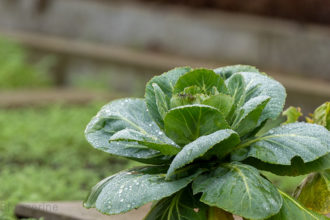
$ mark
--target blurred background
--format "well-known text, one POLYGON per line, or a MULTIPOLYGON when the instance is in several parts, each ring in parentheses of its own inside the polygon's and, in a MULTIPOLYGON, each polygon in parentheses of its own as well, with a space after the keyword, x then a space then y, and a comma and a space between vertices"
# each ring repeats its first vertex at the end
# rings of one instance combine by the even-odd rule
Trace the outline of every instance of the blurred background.
MULTIPOLYGON (((145 84, 151 77, 177 66, 207 67, 212 68, 233 64, 248 64, 253 65, 280 81, 288 89, 287 105, 301 107, 305 117, 322 103, 330 100, 330 1, 323 0, 160 0, 0 0, 0 220, 13 219, 14 205, 22 201, 83 200, 90 188, 103 178, 123 168, 132 167, 135 163, 107 155, 92 148, 86 141, 83 133, 85 126, 102 105, 115 98, 128 96, 143 97, 145 84)), ((281 188, 290 193, 303 177, 277 177, 266 173, 281 188)))

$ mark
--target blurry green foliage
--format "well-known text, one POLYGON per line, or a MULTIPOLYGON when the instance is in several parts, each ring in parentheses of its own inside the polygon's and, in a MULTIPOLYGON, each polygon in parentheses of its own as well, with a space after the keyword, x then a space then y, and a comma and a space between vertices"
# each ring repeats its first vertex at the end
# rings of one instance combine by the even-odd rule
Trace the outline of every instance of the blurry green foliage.
POLYGON ((330 103, 329 101, 324 103, 315 110, 314 113, 310 114, 310 117, 306 117, 306 121, 310 123, 315 123, 323 126, 330 130, 330 103))
POLYGON ((97 73, 88 74, 72 74, 71 79, 70 86, 74 87, 75 88, 91 90, 98 91, 106 91, 113 92, 111 87, 109 83, 109 75, 111 75, 107 72, 96 74, 97 73))
POLYGON ((301 108, 299 107, 296 108, 296 107, 291 106, 285 110, 282 114, 282 115, 287 117, 287 119, 283 124, 293 123, 298 121, 299 118, 303 115, 301 111, 301 108))
POLYGON ((134 72, 130 69, 120 68, 116 68, 110 65, 105 66, 100 66, 100 68, 94 70, 93 68, 87 67, 82 71, 76 70, 68 75, 68 83, 71 87, 76 88, 92 91, 97 91, 122 93, 128 95, 140 97, 144 95, 144 87, 146 83, 149 79, 148 75, 141 72, 134 72))
POLYGON ((44 58, 37 63, 33 64, 28 63, 26 51, 18 44, 8 40, 0 37, 0 89, 17 88, 26 88, 43 87, 51 85, 51 81, 47 73, 50 67, 52 60, 48 58, 44 58))
POLYGON ((92 116, 95 114, 101 105, 95 103, 83 107, 69 106, 63 106, 59 105, 41 108, 5 109, 0 109, 0 205, 0 219, 11 220, 15 204, 22 201, 78 200, 82 200, 95 182, 102 178, 130 165, 125 160, 113 158, 109 154, 105 154, 91 148, 84 137, 83 129, 92 116))

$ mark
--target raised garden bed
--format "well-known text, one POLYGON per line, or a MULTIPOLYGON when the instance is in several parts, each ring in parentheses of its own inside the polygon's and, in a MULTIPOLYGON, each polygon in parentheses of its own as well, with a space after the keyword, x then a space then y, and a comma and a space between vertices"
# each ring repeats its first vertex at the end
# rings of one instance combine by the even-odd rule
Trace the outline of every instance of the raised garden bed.
MULTIPOLYGON (((46 220, 108 220, 142 220, 149 210, 151 205, 152 204, 148 204, 138 209, 124 214, 112 216, 103 215, 94 209, 87 209, 82 207, 82 201, 72 201, 70 202, 52 202, 30 203, 21 203, 17 205, 15 210, 15 214, 17 218, 25 218, 29 217, 38 218, 42 217, 46 220)), ((242 218, 234 216, 235 220, 241 220, 242 218)))
POLYGON ((138 209, 125 214, 115 216, 111 216, 103 215, 94 209, 85 209, 82 205, 82 201, 73 201, 71 202, 52 202, 30 203, 21 203, 16 206, 15 213, 16 217, 21 218, 39 218, 43 217, 44 220, 106 220, 131 220, 133 219, 138 220, 142 219, 146 214, 150 208, 150 204, 144 206, 138 209))

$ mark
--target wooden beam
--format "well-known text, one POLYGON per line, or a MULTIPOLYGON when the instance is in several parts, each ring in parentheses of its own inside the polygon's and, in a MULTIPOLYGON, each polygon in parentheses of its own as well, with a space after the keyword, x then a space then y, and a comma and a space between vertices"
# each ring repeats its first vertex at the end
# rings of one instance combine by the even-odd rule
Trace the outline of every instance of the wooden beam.
MULTIPOLYGON (((131 66, 144 69, 153 70, 158 73, 179 66, 186 66, 199 67, 214 68, 225 64, 211 61, 200 60, 162 53, 158 53, 147 51, 140 51, 127 48, 104 44, 86 42, 77 40, 67 39, 61 37, 49 36, 39 34, 22 32, 15 32, 0 30, 0 34, 13 40, 17 41, 25 46, 44 51, 77 57, 82 57, 90 59, 101 60, 122 65, 131 66)), ((289 90, 304 94, 308 93, 314 95, 330 98, 330 82, 328 81, 312 78, 301 77, 289 74, 278 73, 275 71, 268 70, 263 70, 283 84, 289 90)))
POLYGON ((63 37, 50 36, 32 33, 22 32, 14 31, 16 32, 0 30, 0 35, 4 36, 10 39, 17 41, 25 46, 44 51, 61 54, 70 55, 76 57, 82 57, 91 59, 102 60, 114 63, 125 65, 135 66, 148 69, 157 70, 167 70, 179 66, 206 67, 214 67, 221 66, 220 63, 196 60, 168 54, 145 51, 140 51, 112 45, 96 43, 91 43, 84 41, 75 40, 62 38, 63 37))
POLYGON ((32 89, 34 90, 29 89, 29 90, 2 91, 1 90, 0 97, 0 108, 13 108, 31 106, 42 106, 56 103, 69 104, 86 104, 98 100, 103 102, 107 102, 114 99, 124 97, 127 95, 119 94, 111 94, 103 92, 93 92, 81 90, 73 89, 32 89))
MULTIPOLYGON (((44 220, 142 220, 146 215, 150 209, 151 204, 150 203, 141 207, 137 209, 124 214, 107 216, 102 214, 98 212, 94 209, 88 209, 84 208, 81 201, 74 201, 72 202, 47 202, 21 203, 16 206, 15 213, 16 217, 21 218, 39 218, 43 217, 44 220)), ((234 215, 234 220, 242 220, 242 218, 234 215)))
POLYGON ((150 203, 136 210, 134 210, 125 214, 109 216, 101 214, 94 209, 87 209, 83 207, 82 201, 74 201, 72 202, 50 202, 28 203, 21 203, 16 206, 15 211, 15 215, 19 218, 42 218, 45 220, 133 220, 142 220, 147 213, 150 208, 150 203))

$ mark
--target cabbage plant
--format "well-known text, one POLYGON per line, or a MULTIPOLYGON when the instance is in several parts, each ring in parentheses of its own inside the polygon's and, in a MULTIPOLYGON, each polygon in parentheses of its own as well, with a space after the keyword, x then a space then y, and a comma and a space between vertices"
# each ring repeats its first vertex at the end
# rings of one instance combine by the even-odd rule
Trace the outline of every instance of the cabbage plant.
POLYGON ((145 220, 202 220, 233 219, 233 214, 248 219, 273 219, 277 220, 308 219, 325 219, 327 218, 305 208, 293 198, 275 187, 260 171, 265 170, 278 175, 296 176, 329 168, 330 134, 328 130, 319 125, 300 122, 277 125, 274 121, 282 113, 286 96, 285 88, 278 82, 251 66, 237 65, 213 69, 193 69, 189 67, 176 68, 153 78, 146 85, 145 98, 127 98, 113 101, 103 107, 88 125, 85 132, 87 139, 92 146, 110 154, 134 160, 148 165, 122 171, 105 179, 94 186, 84 204, 88 208, 94 207, 104 214, 117 214, 126 212, 152 202, 152 207, 145 220))

